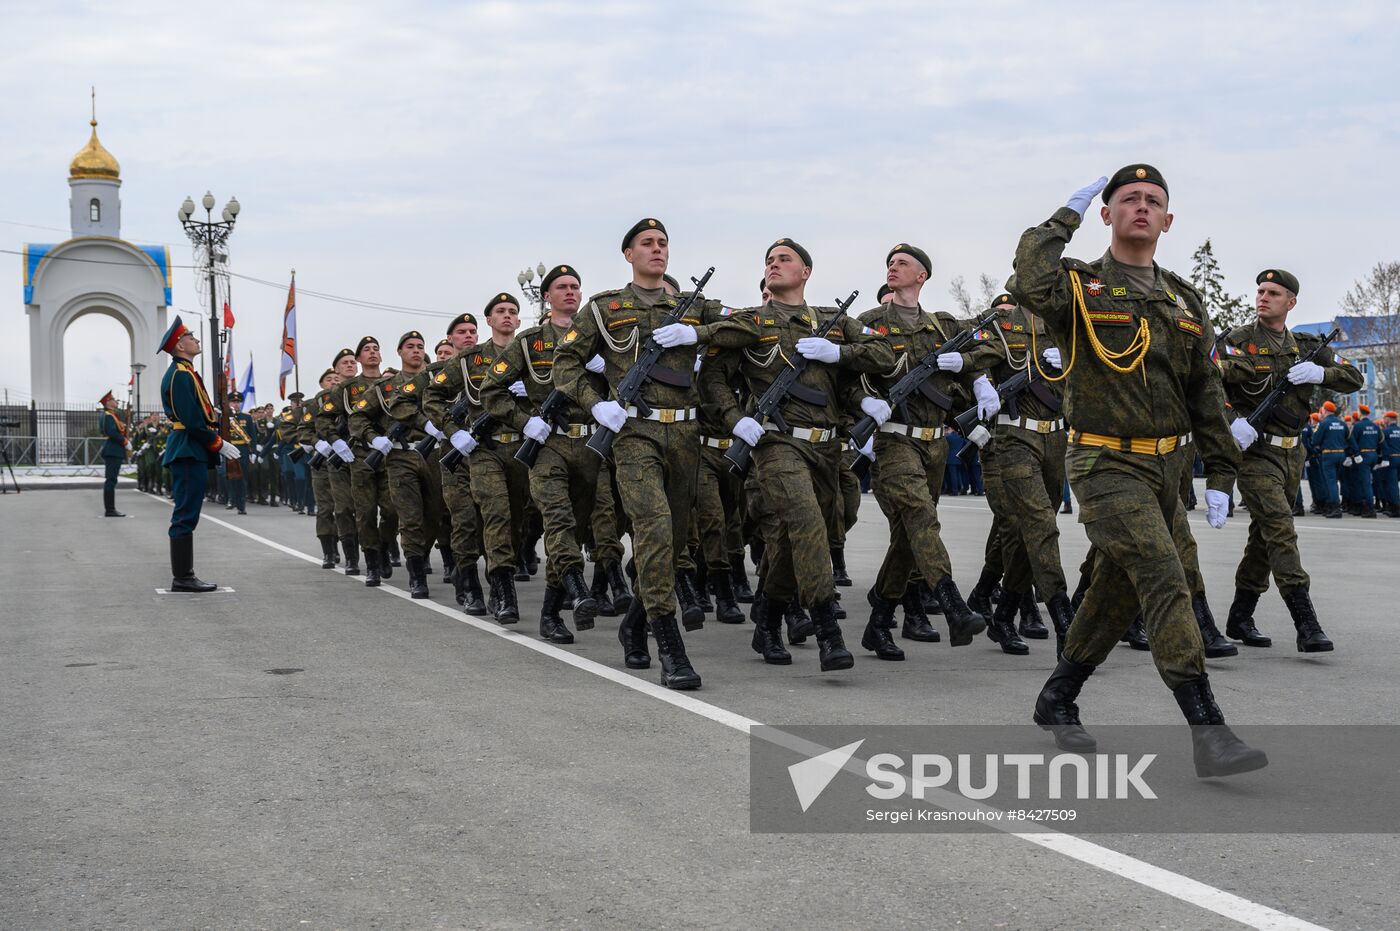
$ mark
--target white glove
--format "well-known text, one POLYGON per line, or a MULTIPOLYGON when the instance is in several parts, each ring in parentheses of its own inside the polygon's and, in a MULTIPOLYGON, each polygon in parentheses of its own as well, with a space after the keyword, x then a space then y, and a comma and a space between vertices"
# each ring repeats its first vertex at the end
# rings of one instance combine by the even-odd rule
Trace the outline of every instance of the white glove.
POLYGON ((303 451, 308 455, 312 452, 313 448, 310 444, 303 443, 299 444, 303 451))
POLYGON ((527 392, 523 381, 517 381, 509 385, 509 391, 516 397, 526 397, 527 392))
POLYGON ((1294 385, 1307 384, 1321 384, 1324 377, 1324 368, 1318 364, 1310 361, 1303 361, 1291 366, 1286 375, 1288 381, 1294 385))
POLYGON ((953 352, 940 354, 935 358, 940 371, 956 373, 961 371, 965 365, 961 353, 953 352))
POLYGON ((1228 515, 1229 497, 1226 493, 1216 490, 1208 489, 1204 492, 1207 509, 1207 521, 1210 527, 1218 530, 1225 525, 1228 515))
POLYGON ((1241 417, 1233 421, 1230 426, 1230 430, 1241 450, 1245 450, 1257 440, 1258 434, 1245 418, 1241 417))
POLYGON ((704 356, 697 354, 693 368, 693 371, 697 373, 699 372, 702 366, 704 356))
POLYGON ((1390 467, 1388 462, 1379 462, 1371 468, 1375 471, 1390 467))
POLYGON ((988 420, 998 414, 1001 408, 1001 403, 996 390, 991 384, 988 378, 985 374, 978 377, 973 384, 973 392, 976 399, 979 420, 988 420))
POLYGON ((873 462, 875 461, 876 457, 873 447, 874 436, 872 435, 865 445, 857 449, 858 453, 873 462))
POLYGON ((860 401, 860 408, 863 413, 873 418, 878 426, 882 425, 889 420, 892 412, 891 406, 885 401, 877 398, 867 397, 860 401))
POLYGON ((446 436, 430 419, 424 423, 424 431, 438 440, 446 440, 446 436))
POLYGON ((746 416, 738 421, 732 431, 732 435, 752 447, 756 447, 764 434, 763 426, 754 419, 746 416))
POLYGON ((264 451, 263 445, 259 444, 259 445, 255 446, 255 450, 258 454, 262 454, 264 451))
POLYGON ((626 423, 627 415, 623 407, 612 399, 595 403, 589 411, 596 422, 615 433, 620 431, 626 423))
POLYGON ((331 448, 344 462, 349 463, 354 461, 354 455, 347 443, 344 439, 338 439, 331 444, 331 448))
POLYGON ((797 340, 796 347, 798 353, 809 360, 829 364, 834 364, 838 362, 840 357, 840 347, 835 343, 824 338, 814 337, 805 337, 797 340))
POLYGON ((1110 180, 1105 176, 1101 176, 1099 179, 1073 193, 1066 203, 1067 207, 1074 210, 1083 217, 1094 197, 1104 190, 1110 180))
POLYGON ((241 453, 239 449, 229 442, 224 442, 219 448, 218 453, 226 460, 235 461, 241 458, 241 453))
POLYGON ((386 436, 378 436, 373 439, 370 444, 376 450, 387 456, 393 448, 392 442, 386 436))
POLYGON ((249 459, 249 464, 255 464, 260 460, 256 454, 250 454, 249 459))
POLYGON ((531 416, 525 425, 522 432, 526 437, 540 443, 544 443, 548 438, 552 432, 550 426, 541 418, 537 416, 531 416))
POLYGON ((694 326, 682 323, 674 323, 658 328, 652 332, 652 336, 658 344, 664 348, 671 348, 677 346, 697 344, 698 335, 694 326))
POLYGON ((332 454, 332 449, 330 443, 324 440, 318 440, 315 444, 315 449, 322 455, 328 457, 332 454))
POLYGON ((1343 461, 1343 467, 1353 467, 1355 460, 1350 457, 1346 457, 1343 461))
POLYGON ((967 439, 980 449, 984 447, 989 442, 992 437, 990 432, 980 423, 977 423, 968 434, 967 439))
POLYGON ((1054 347, 1046 348, 1041 354, 1046 363, 1056 368, 1061 368, 1062 364, 1060 350, 1054 347))
POLYGON ((463 429, 458 431, 451 436, 451 443, 458 452, 465 456, 469 456, 477 446, 477 442, 473 437, 468 430, 463 429))
POLYGON ((602 374, 605 370, 605 362, 603 358, 600 354, 596 354, 585 363, 585 367, 587 371, 598 374, 602 374))

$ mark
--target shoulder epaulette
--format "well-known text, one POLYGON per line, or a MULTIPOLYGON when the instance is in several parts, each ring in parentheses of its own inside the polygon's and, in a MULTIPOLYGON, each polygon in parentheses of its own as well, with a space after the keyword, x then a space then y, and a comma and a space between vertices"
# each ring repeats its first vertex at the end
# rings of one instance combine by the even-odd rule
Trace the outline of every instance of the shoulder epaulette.
POLYGON ((1198 300, 1202 299, 1200 293, 1192 282, 1173 271, 1169 270, 1164 270, 1167 276, 1177 284, 1180 290, 1195 297, 1198 300))

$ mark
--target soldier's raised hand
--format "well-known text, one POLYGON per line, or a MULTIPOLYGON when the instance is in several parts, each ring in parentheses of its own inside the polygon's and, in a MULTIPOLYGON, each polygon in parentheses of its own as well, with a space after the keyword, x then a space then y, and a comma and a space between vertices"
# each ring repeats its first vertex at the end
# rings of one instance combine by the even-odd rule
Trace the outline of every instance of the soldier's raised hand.
POLYGON ((1082 217, 1095 196, 1102 192, 1107 185, 1109 180, 1107 176, 1102 176, 1095 181, 1073 193, 1066 203, 1067 207, 1074 210, 1082 217))

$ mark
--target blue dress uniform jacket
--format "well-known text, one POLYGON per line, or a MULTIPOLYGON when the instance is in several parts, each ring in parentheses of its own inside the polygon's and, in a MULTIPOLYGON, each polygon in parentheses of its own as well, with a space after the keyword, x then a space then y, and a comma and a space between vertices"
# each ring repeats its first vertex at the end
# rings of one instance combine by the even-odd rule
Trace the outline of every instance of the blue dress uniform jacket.
POLYGON ((173 427, 161 463, 167 467, 179 459, 196 459, 211 467, 217 463, 218 451, 223 443, 217 432, 217 417, 201 378, 190 361, 178 358, 173 360, 162 379, 161 395, 165 413, 173 427))
POLYGON ((124 460, 126 455, 126 427, 112 411, 104 409, 102 412, 101 427, 105 440, 100 451, 101 458, 112 458, 124 460))

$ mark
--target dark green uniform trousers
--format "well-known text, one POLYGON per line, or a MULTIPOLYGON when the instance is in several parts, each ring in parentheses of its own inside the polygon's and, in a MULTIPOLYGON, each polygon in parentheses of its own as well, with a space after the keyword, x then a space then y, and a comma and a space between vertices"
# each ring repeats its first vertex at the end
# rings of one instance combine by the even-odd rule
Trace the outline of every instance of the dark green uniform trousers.
POLYGON ((439 468, 443 496, 450 523, 450 546, 455 562, 460 566, 474 566, 483 553, 480 516, 471 489, 469 460, 464 459, 459 463, 456 473, 439 468))
POLYGON ((1002 587, 1018 595, 1028 592, 1032 580, 1044 598, 1067 591, 1058 543, 1057 515, 1062 493, 1066 439, 1064 431, 1042 434, 1007 424, 998 425, 994 441, 983 451, 984 477, 987 499, 996 517, 996 528, 1006 580, 1002 587))
POLYGON ((393 449, 387 457, 385 468, 398 519, 403 552, 407 556, 423 556, 429 553, 437 538, 441 496, 440 469, 435 451, 426 458, 411 449, 405 450, 393 449))
POLYGON ((841 442, 835 439, 815 444, 776 433, 765 437, 753 451, 754 468, 772 519, 767 526, 777 530, 776 537, 766 534, 764 587, 770 599, 782 605, 796 596, 802 606, 809 609, 836 597, 829 548, 829 535, 834 512, 839 509, 839 471, 841 467, 841 442))
POLYGON ((630 418, 616 437, 613 446, 616 479, 626 517, 630 525, 638 578, 638 593, 649 619, 673 615, 676 609, 674 585, 675 571, 688 542, 689 514, 694 504, 699 456, 699 425, 693 420, 670 424, 630 418))
POLYGON ((601 563, 621 562, 625 552, 620 538, 625 531, 622 514, 613 476, 612 462, 600 463, 593 508, 589 522, 584 525, 589 532, 583 535, 592 539, 594 561, 601 563))
POLYGON ((1292 507, 1300 485, 1305 454, 1301 444, 1289 449, 1269 445, 1261 439, 1244 452, 1237 480, 1241 498, 1248 510, 1249 520, 1248 537, 1243 557, 1236 572, 1236 589, 1261 593, 1268 590, 1270 572, 1280 593, 1286 595, 1297 589, 1310 587, 1310 578, 1301 565, 1292 507))
POLYGON ((363 462, 367 452, 363 450, 356 450, 357 459, 351 465, 352 493, 360 547, 364 549, 385 550, 397 536, 398 520, 390 493, 387 471, 384 467, 376 474, 363 462))
POLYGON ((487 572, 502 568, 515 569, 523 525, 523 516, 529 497, 529 470, 513 457, 522 442, 518 440, 510 443, 497 443, 494 449, 479 447, 470 455, 470 488, 480 516, 487 572))
POLYGON ((330 467, 328 463, 323 468, 310 470, 312 490, 316 505, 316 535, 319 537, 335 535, 337 524, 334 499, 329 476, 330 467))
POLYGON ((900 602, 912 574, 917 571, 931 587, 952 574, 950 557, 942 541, 937 505, 948 454, 948 442, 942 438, 926 441, 885 433, 877 433, 875 439, 876 459, 872 467, 872 490, 889 523, 890 543, 876 579, 876 594, 884 600, 900 602))
POLYGON ((557 433, 550 436, 539 450, 535 466, 528 473, 530 493, 543 518, 543 535, 546 558, 546 582, 553 587, 561 585, 563 576, 573 570, 582 571, 584 566, 581 545, 581 532, 591 517, 599 487, 598 474, 602 460, 586 446, 588 436, 572 438, 557 433))
POLYGON ((737 539, 743 496, 743 478, 729 469, 729 462, 722 457, 727 448, 726 441, 720 440, 722 447, 708 444, 701 446, 695 514, 696 530, 706 566, 712 571, 728 571, 732 555, 742 551, 742 542, 737 539))
POLYGON ((357 539, 351 472, 351 466, 347 463, 345 468, 327 466, 336 524, 335 530, 337 537, 357 539))

